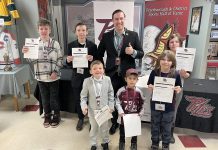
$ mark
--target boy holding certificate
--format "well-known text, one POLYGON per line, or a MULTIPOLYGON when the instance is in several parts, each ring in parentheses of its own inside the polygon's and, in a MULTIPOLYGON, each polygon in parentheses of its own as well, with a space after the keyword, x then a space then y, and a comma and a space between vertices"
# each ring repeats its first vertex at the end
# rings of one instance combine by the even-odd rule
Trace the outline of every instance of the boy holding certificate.
POLYGON ((86 39, 88 32, 87 26, 83 23, 78 23, 75 28, 75 33, 78 39, 68 44, 68 54, 66 62, 68 66, 72 66, 73 69, 72 74, 72 78, 71 80, 73 97, 76 103, 76 111, 78 115, 79 120, 78 121, 76 128, 77 131, 81 131, 83 127, 84 120, 84 116, 81 109, 80 104, 80 93, 82 89, 82 85, 85 78, 90 77, 89 68, 91 62, 96 59, 97 51, 97 45, 92 42, 86 39), (77 51, 77 54, 73 53, 72 57, 72 52, 73 50, 77 51), (81 65, 85 63, 87 65, 78 67, 78 65, 81 65), (86 54, 83 53, 86 51, 86 54))
POLYGON ((102 144, 103 150, 108 150, 109 137, 109 133, 108 120, 103 123, 102 123, 100 127, 97 122, 97 114, 105 112, 105 108, 107 107, 108 116, 110 115, 112 119, 112 115, 111 114, 113 110, 114 112, 114 93, 110 78, 106 76, 104 76, 104 69, 103 65, 100 60, 96 60, 91 63, 90 68, 90 73, 93 75, 90 77, 85 79, 83 83, 83 87, 80 95, 81 99, 81 108, 84 115, 88 113, 89 119, 89 121, 91 125, 91 129, 89 134, 90 140, 91 150, 96 150, 97 148, 97 139, 98 131, 100 131, 100 134, 102 138, 102 144))
MULTIPOLYGON (((143 94, 140 89, 136 87, 136 84, 138 80, 138 73, 136 69, 131 68, 126 71, 125 81, 127 82, 127 85, 120 88, 117 93, 116 100, 116 107, 118 111, 120 117, 118 118, 118 122, 120 122, 120 135, 119 146, 119 150, 125 150, 125 136, 124 123, 123 118, 125 114, 138 114, 139 116, 143 115, 144 111, 143 107, 144 101, 145 100, 143 96, 143 94)), ((131 140, 131 150, 137 150, 137 136, 133 136, 131 140)))
MULTIPOLYGON (((35 77, 38 82, 39 87, 41 96, 42 98, 42 103, 45 115, 43 124, 45 128, 50 127, 48 126, 56 127, 59 125, 60 119, 60 108, 58 100, 59 82, 60 76, 59 71, 62 66, 62 54, 59 43, 50 37, 49 35, 51 32, 51 25, 50 21, 41 18, 38 23, 38 30, 40 37, 39 36, 38 53, 38 58, 36 59, 27 59, 34 64, 34 69, 35 77), (54 112, 52 115, 52 111, 54 112)), ((25 46, 24 46, 22 50, 23 53, 27 53, 30 49, 29 47, 25 46)))
MULTIPOLYGON (((175 97, 177 92, 178 94, 181 90, 181 81, 179 73, 176 70, 176 61, 173 52, 166 50, 159 56, 155 68, 151 73, 147 84, 149 88, 153 91, 154 87, 155 79, 155 77, 164 77, 166 81, 169 77, 175 79, 175 84, 173 98, 171 103, 169 102, 162 102, 162 100, 161 99, 153 101, 152 99, 151 104, 151 136, 152 144, 151 149, 154 150, 158 150, 159 148, 159 140, 160 128, 162 128, 162 149, 165 150, 169 150, 169 145, 171 137, 171 128, 173 123, 175 107, 175 97)), ((161 97, 160 94, 165 94, 163 93, 152 93, 158 95, 161 97)))

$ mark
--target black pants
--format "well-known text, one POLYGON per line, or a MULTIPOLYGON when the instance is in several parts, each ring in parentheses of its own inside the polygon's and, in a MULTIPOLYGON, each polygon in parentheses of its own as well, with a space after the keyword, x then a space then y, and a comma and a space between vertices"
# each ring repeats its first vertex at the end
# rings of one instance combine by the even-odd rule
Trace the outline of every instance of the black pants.
POLYGON ((52 82, 44 82, 38 81, 38 83, 39 87, 42 100, 42 103, 45 114, 51 113, 51 111, 54 111, 55 114, 59 114, 60 112, 60 107, 58 98, 59 92, 58 94, 59 90, 59 80, 52 82))
POLYGON ((83 119, 84 117, 84 116, 81 109, 80 100, 80 93, 82 89, 82 87, 77 87, 79 88, 75 87, 72 87, 73 99, 75 100, 76 106, 76 111, 79 119, 83 119))
MULTIPOLYGON (((126 83, 123 78, 123 77, 118 75, 118 73, 117 73, 115 74, 111 77, 111 80, 114 91, 114 96, 116 96, 118 90, 125 85, 126 85, 126 83)), ((115 111, 112 113, 113 117, 111 120, 112 124, 117 124, 118 114, 118 113, 115 107, 115 111)))
MULTIPOLYGON (((120 142, 125 143, 125 134, 124 125, 120 124, 120 129, 119 127, 120 131, 120 138, 119 142, 122 143, 120 142)), ((131 139, 131 143, 133 143, 137 144, 137 136, 133 136, 131 139)))

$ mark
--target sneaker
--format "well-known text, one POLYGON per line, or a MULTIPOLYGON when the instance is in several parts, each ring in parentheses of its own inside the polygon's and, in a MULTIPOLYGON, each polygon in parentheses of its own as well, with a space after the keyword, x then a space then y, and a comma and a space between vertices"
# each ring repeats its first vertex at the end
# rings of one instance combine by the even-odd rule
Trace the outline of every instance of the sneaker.
POLYGON ((45 114, 44 117, 44 123, 43 124, 45 128, 48 128, 50 126, 51 120, 51 114, 45 114))
POLYGON ((60 115, 58 114, 54 114, 52 120, 51 119, 51 124, 50 124, 52 128, 55 128, 59 126, 60 120, 60 115))
POLYGON ((101 145, 103 148, 103 150, 109 150, 108 143, 103 143, 105 144, 101 144, 101 145))
POLYGON ((173 144, 175 143, 175 139, 173 135, 173 133, 171 136, 170 143, 173 144))
POLYGON ((131 143, 131 145, 130 150, 137 150, 137 144, 135 143, 131 143))
POLYGON ((113 123, 110 129, 109 132, 112 136, 116 131, 116 130, 118 127, 118 123, 114 124, 113 123))
POLYGON ((158 150, 159 148, 159 146, 157 145, 152 145, 151 148, 151 150, 158 150))
POLYGON ((92 145, 91 150, 97 150, 97 147, 94 145, 92 145))
POLYGON ((91 150, 97 150, 97 148, 94 144, 92 147, 91 145, 91 150))
POLYGON ((119 145, 119 150, 125 150, 125 143, 124 142, 120 142, 119 145))
POLYGON ((162 150, 169 150, 169 144, 162 144, 162 150))
POLYGON ((77 131, 81 131, 83 127, 84 120, 83 119, 79 119, 77 124, 76 129, 77 131))

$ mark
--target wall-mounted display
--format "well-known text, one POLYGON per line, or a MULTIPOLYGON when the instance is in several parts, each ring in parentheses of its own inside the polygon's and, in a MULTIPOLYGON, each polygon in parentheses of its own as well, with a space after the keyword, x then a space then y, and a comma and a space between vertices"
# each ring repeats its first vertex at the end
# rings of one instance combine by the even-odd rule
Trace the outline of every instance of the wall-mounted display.
POLYGON ((200 7, 196 7, 192 8, 191 20, 190 27, 190 31, 189 31, 190 33, 199 34, 200 28, 201 19, 203 7, 202 6, 200 7))

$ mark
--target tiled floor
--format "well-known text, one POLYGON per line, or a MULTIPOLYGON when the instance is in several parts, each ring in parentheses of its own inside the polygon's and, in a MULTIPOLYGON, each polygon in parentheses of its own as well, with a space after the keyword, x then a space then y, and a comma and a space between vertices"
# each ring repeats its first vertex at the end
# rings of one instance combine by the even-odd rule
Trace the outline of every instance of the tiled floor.
MULTIPOLYGON (((16 112, 14 111, 12 98, 8 96, 6 97, 4 96, 0 102, 0 150, 88 150, 89 148, 88 127, 89 129, 88 119, 86 119, 84 129, 80 132, 76 131, 75 127, 77 122, 77 115, 65 112, 61 112, 62 120, 60 126, 57 128, 44 128, 42 124, 43 120, 39 115, 39 111, 33 111, 37 109, 37 106, 29 106, 32 105, 37 105, 37 101, 31 96, 31 99, 19 98, 20 109, 24 111, 16 112)), ((175 134, 176 143, 169 146, 171 150, 216 150, 218 146, 218 134, 213 134, 203 133, 191 130, 185 129, 176 128, 174 136, 175 134), (198 143, 205 145, 205 147, 196 147, 198 143), (183 144, 180 139, 185 140, 184 145, 183 144), (184 146, 190 146, 190 148, 184 146)), ((151 145, 150 134, 150 123, 142 123, 142 135, 138 139, 138 150, 149 150, 151 145)), ((115 135, 110 136, 111 141, 109 145, 110 150, 118 150, 118 145, 119 135, 117 131, 115 135)), ((127 138, 126 145, 126 150, 129 150, 130 142, 127 138)), ((99 145, 99 150, 102 148, 99 145)))

